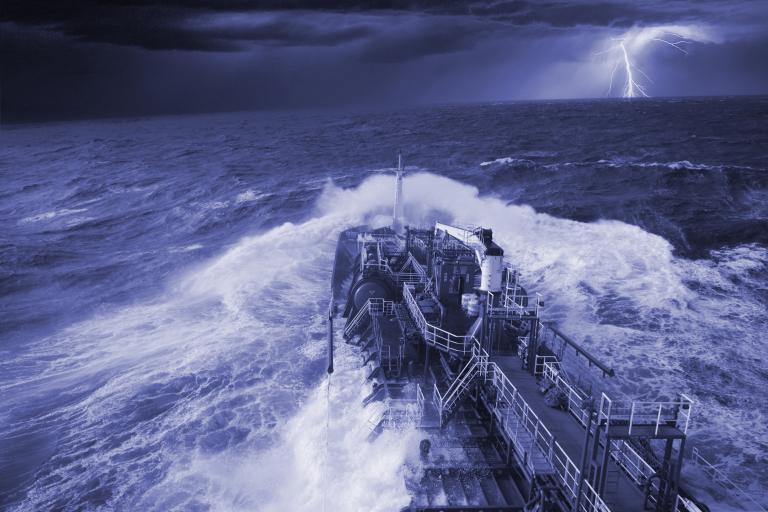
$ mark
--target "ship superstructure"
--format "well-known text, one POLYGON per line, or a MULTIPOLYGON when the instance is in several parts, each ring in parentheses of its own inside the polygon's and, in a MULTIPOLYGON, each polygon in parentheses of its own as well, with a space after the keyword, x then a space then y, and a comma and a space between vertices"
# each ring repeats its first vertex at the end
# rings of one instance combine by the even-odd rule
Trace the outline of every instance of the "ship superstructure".
MULTIPOLYGON (((681 488, 681 466, 694 401, 682 393, 674 401, 632 401, 613 396, 598 383, 613 376, 613 370, 544 319, 542 298, 525 290, 518 271, 504 260, 504 249, 495 242, 491 228, 454 226, 438 222, 426 229, 402 224, 402 166, 398 166, 392 227, 370 229, 364 226, 342 231, 336 248, 330 321, 337 313, 345 319, 344 339, 358 348, 374 389, 364 403, 383 402, 382 413, 373 421, 371 436, 404 424, 414 424, 424 432, 418 476, 407 483, 414 496, 409 511, 467 511, 693 511, 706 510, 681 488)), ((329 328, 329 355, 333 346, 333 328, 329 328)))

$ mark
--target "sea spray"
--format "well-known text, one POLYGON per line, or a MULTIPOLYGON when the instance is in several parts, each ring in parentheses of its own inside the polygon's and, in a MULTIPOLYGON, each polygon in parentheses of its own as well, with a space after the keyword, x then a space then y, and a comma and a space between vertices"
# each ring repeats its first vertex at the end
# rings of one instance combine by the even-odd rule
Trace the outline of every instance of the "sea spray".
POLYGON ((327 382, 326 391, 326 413, 325 436, 324 472, 325 478, 323 489, 323 510, 327 511, 328 490, 330 487, 330 471, 329 471, 331 452, 330 441, 331 407, 331 387, 332 373, 328 373, 326 377, 327 382))
MULTIPOLYGON (((373 503, 388 511, 408 504, 401 468, 411 454, 418 454, 418 435, 385 432, 372 443, 367 442, 364 373, 352 348, 342 344, 337 355, 337 378, 332 389, 321 380, 328 284, 335 237, 343 227, 365 222, 383 226, 389 219, 391 179, 374 176, 352 189, 327 185, 313 216, 304 222, 283 224, 262 234, 244 237, 218 256, 183 271, 158 298, 100 313, 43 339, 31 341, 0 366, 4 375, 23 367, 30 371, 0 385, 4 438, 47 429, 47 436, 34 443, 56 446, 52 454, 45 457, 25 495, 12 509, 27 510, 94 505, 153 510, 207 507, 213 510, 318 510, 328 495, 335 510, 370 510, 373 503), (141 471, 112 472, 98 478, 81 468, 140 467, 141 471)), ((759 301, 760 275, 768 260, 763 247, 747 246, 724 250, 703 261, 676 258, 668 241, 634 226, 614 221, 582 223, 540 214, 531 208, 480 195, 476 188, 425 172, 405 178, 405 216, 413 224, 427 225, 436 219, 488 226, 509 250, 508 259, 522 270, 525 283, 546 295, 546 314, 617 368, 621 390, 632 396, 690 391, 708 414, 694 422, 693 441, 719 450, 724 427, 730 440, 739 440, 732 459, 722 459, 723 465, 760 481, 762 453, 755 443, 766 436, 760 388, 759 364, 749 357, 759 351, 765 309, 759 301), (724 373, 717 361, 740 361, 724 373), (725 335, 741 339, 739 345, 722 345, 725 335), (738 390, 742 400, 720 401, 738 390)))

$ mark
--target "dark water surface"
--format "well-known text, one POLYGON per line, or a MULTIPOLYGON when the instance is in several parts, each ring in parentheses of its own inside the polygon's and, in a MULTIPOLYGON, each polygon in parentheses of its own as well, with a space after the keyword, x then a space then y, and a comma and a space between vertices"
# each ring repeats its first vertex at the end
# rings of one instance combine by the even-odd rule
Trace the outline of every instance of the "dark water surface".
MULTIPOLYGON (((400 148, 408 167, 406 211, 413 222, 430 222, 437 210, 448 220, 491 225, 532 287, 547 296, 548 314, 617 368, 622 392, 651 399, 685 390, 698 401, 693 440, 741 484, 763 493, 768 474, 768 360, 764 336, 768 325, 768 97, 623 101, 570 101, 444 107, 352 114, 302 113, 254 113, 5 126, 0 140, 0 509, 279 510, 291 502, 273 487, 252 489, 260 471, 247 465, 280 451, 299 424, 320 440, 323 426, 310 423, 322 377, 323 314, 335 235, 343 226, 389 213, 392 189, 387 169, 400 148), (222 484, 222 473, 238 467, 233 483, 222 484)), ((303 452, 280 461, 282 474, 302 482, 309 495, 319 476, 303 467, 318 462, 303 452)), ((364 449, 348 440, 341 447, 351 460, 364 449)), ((363 478, 358 494, 385 492, 363 478)), ((395 500, 403 477, 394 473, 390 486, 395 500)), ((345 410, 351 424, 364 420, 345 410)))

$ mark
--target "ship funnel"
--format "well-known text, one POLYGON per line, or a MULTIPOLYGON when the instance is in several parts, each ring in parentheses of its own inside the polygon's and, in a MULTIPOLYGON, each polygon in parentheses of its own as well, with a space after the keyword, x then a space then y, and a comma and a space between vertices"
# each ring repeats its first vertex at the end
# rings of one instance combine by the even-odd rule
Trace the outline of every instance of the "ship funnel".
POLYGON ((403 177, 404 173, 402 165, 402 156, 400 152, 398 152, 398 164, 396 172, 395 193, 392 228, 396 232, 401 232, 403 227, 402 223, 403 211, 403 177))

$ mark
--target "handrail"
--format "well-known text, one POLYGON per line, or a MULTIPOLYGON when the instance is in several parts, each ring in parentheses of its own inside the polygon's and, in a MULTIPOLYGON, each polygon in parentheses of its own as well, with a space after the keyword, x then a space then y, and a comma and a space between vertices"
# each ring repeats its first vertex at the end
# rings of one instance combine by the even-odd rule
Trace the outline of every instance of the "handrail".
POLYGON ((417 383, 416 396, 416 401, 420 411, 423 416, 425 399, 421 386, 421 385, 417 383))
MULTIPOLYGON (((576 419, 581 424, 586 427, 589 421, 590 413, 583 407, 587 398, 580 393, 563 378, 559 363, 555 363, 551 361, 546 361, 542 364, 544 368, 543 373, 544 377, 554 383, 557 388, 565 392, 567 396, 567 409, 576 419)), ((549 357, 547 356, 536 356, 539 357, 549 357)))
POLYGON ((455 354, 466 355, 470 353, 472 349, 472 343, 478 340, 473 336, 460 336, 429 323, 424 316, 418 304, 411 291, 412 285, 405 283, 403 286, 403 296, 416 326, 427 343, 455 354))
POLYGON ((379 426, 385 429, 390 429, 407 425, 418 425, 423 415, 423 407, 419 407, 418 396, 416 400, 387 398, 382 403, 382 410, 369 417, 367 421, 371 432, 375 431, 379 426), (400 419, 395 416, 395 412, 403 413, 400 419))
POLYGON ((352 320, 347 323, 344 330, 344 335, 347 336, 353 331, 362 320, 363 317, 367 314, 369 314, 370 304, 370 298, 364 306, 360 309, 352 320))
POLYGON ((423 283, 427 281, 427 276, 426 272, 419 262, 409 253, 410 257, 403 268, 404 268, 411 262, 415 272, 397 272, 392 269, 386 260, 373 261, 373 260, 362 263, 362 270, 369 269, 375 269, 389 275, 395 282, 398 286, 404 283, 423 283))
MULTIPOLYGON (((613 439, 611 443, 610 455, 617 465, 624 470, 624 471, 635 484, 642 486, 648 484, 654 491, 658 491, 659 487, 659 483, 657 479, 651 478, 656 474, 656 470, 626 441, 619 439, 613 439)), ((650 492, 647 497, 654 503, 656 502, 655 492, 650 492)))
MULTIPOLYGON (((449 399, 458 396, 459 391, 468 380, 478 375, 482 376, 485 382, 490 382, 496 390, 496 400, 492 410, 502 428, 506 432, 531 472, 536 472, 533 450, 540 452, 555 474, 559 483, 569 499, 574 500, 578 497, 581 472, 549 430, 527 403, 500 367, 494 362, 489 360, 488 354, 475 339, 471 349, 472 356, 445 394, 441 395, 435 382, 433 389, 433 396, 442 420, 443 411, 450 406, 449 399), (514 429, 510 424, 511 415, 515 415, 514 429), (526 436, 530 439, 527 445, 522 442, 526 436), (521 428, 528 435, 523 435, 521 428)), ((586 480, 581 490, 580 510, 584 512, 610 512, 609 508, 586 480)))
POLYGON ((622 422, 628 421, 628 431, 630 435, 634 426, 654 426, 654 435, 657 435, 661 426, 674 422, 675 427, 686 433, 690 422, 693 400, 686 395, 682 394, 680 400, 674 401, 655 402, 649 401, 614 401, 609 398, 603 392, 599 412, 599 421, 605 420, 608 429, 610 428, 612 420, 618 420, 622 422))
POLYGON ((517 286, 513 291, 511 298, 508 292, 509 284, 503 292, 496 292, 501 294, 500 306, 494 306, 495 298, 497 294, 489 291, 488 310, 498 315, 500 312, 510 316, 515 313, 519 315, 526 315, 530 314, 529 308, 531 308, 534 316, 538 316, 543 303, 541 294, 537 292, 532 294, 524 295, 517 295, 517 286), (523 301, 528 305, 524 307, 523 301))
POLYGON ((697 465, 701 466, 705 474, 714 482, 718 484, 727 490, 733 492, 742 498, 750 502, 753 506, 758 507, 753 510, 759 510, 764 512, 768 511, 768 507, 758 501, 752 496, 731 480, 728 476, 702 456, 697 448, 693 447, 691 454, 691 460, 697 465))
POLYGON ((440 419, 442 424, 443 411, 450 410, 461 395, 469 386, 471 381, 478 375, 483 375, 487 372, 488 362, 488 354, 479 348, 479 343, 472 344, 472 357, 462 369, 456 379, 451 383, 444 396, 440 396, 439 390, 435 387, 435 391, 440 400, 440 419))
POLYGON ((610 512, 610 508, 597 493, 589 482, 585 480, 582 490, 582 499, 579 507, 582 512, 610 512))
POLYGON ((344 335, 347 336, 353 331, 362 320, 366 314, 371 315, 377 314, 390 315, 394 313, 394 302, 385 300, 381 298, 374 297, 367 300, 365 304, 360 309, 352 320, 347 323, 344 330, 344 335))
POLYGON ((536 355, 535 363, 534 368, 534 375, 543 375, 545 372, 545 366, 548 364, 555 365, 559 367, 559 362, 557 356, 541 355, 536 355))
POLYGON ((598 359, 569 337, 556 328, 553 322, 544 322, 539 324, 550 330, 567 344, 571 346, 575 350, 577 355, 583 355, 588 360, 589 364, 593 364, 599 368, 604 374, 614 378, 615 374, 613 369, 608 367, 598 359))
MULTIPOLYGON (((632 481, 639 485, 643 485, 649 482, 652 487, 658 489, 658 481, 650 479, 656 472, 652 466, 628 443, 622 440, 612 440, 611 445, 610 455, 617 465, 622 468, 632 481)), ((585 428, 589 420, 589 411, 582 407, 585 401, 585 397, 581 396, 562 376, 557 365, 548 361, 543 363, 544 369, 543 375, 559 388, 567 392, 568 398, 568 410, 585 428)), ((654 500, 652 494, 650 498, 654 500)))
MULTIPOLYGON (((512 411, 519 419, 518 425, 522 424, 524 428, 532 437, 533 442, 546 456, 558 478, 559 483, 570 499, 576 499, 581 472, 552 434, 519 394, 516 388, 495 362, 488 362, 489 374, 493 374, 492 381, 499 392, 497 402, 502 401, 508 403, 512 411)), ((585 481, 581 491, 580 510, 587 512, 610 512, 610 508, 602 500, 589 483, 585 481)))

